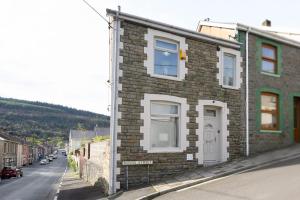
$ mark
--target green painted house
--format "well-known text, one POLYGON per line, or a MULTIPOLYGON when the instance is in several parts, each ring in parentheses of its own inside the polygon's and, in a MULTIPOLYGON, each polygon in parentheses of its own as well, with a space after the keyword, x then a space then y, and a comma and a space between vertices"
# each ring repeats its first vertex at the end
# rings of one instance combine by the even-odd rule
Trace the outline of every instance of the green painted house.
POLYGON ((259 27, 253 27, 237 23, 219 23, 208 21, 199 21, 198 32, 226 39, 237 41, 241 43, 241 52, 245 65, 243 77, 245 84, 243 84, 243 93, 241 101, 245 101, 245 117, 244 124, 246 137, 245 144, 245 154, 248 155, 284 147, 296 143, 300 142, 300 65, 300 39, 299 34, 278 29, 271 26, 271 21, 267 20, 259 27))

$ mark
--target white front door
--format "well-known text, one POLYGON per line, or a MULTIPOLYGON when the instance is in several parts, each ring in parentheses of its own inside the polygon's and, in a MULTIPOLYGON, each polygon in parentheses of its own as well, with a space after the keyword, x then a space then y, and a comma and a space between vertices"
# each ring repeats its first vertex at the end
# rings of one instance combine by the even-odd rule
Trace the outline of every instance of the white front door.
POLYGON ((220 118, 220 112, 217 108, 205 106, 204 109, 204 132, 203 137, 204 147, 204 164, 205 166, 217 164, 220 160, 220 118))

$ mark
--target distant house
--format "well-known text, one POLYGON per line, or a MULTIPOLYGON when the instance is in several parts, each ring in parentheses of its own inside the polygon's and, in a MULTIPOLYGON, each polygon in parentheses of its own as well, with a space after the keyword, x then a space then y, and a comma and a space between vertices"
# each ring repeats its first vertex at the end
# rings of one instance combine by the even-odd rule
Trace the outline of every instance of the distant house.
POLYGON ((13 140, 13 138, 9 135, 5 133, 0 132, 0 169, 1 169, 5 166, 16 166, 17 164, 17 152, 18 142, 13 140))
POLYGON ((82 144, 86 142, 91 141, 94 137, 99 136, 109 136, 110 132, 110 129, 108 128, 95 127, 94 130, 70 130, 69 139, 69 152, 73 152, 78 149, 80 149, 81 145, 82 144))
POLYGON ((28 144, 24 143, 23 142, 22 149, 22 164, 23 166, 28 165, 29 165, 29 148, 28 144))

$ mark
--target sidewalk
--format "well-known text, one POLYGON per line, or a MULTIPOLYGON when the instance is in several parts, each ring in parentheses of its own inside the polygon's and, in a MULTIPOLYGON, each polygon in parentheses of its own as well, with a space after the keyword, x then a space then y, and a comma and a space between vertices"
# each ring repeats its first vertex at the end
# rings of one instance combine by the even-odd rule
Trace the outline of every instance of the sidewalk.
POLYGON ((77 174, 70 169, 68 169, 68 170, 64 176, 61 185, 60 190, 59 188, 58 200, 95 200, 106 199, 103 194, 99 187, 95 187, 91 185, 83 180, 79 178, 78 174, 77 174))
POLYGON ((174 191, 188 187, 194 185, 225 176, 246 170, 254 168, 261 167, 280 162, 296 158, 300 158, 300 144, 297 144, 287 148, 265 153, 255 156, 244 159, 237 160, 216 166, 196 169, 185 173, 168 180, 160 182, 148 187, 124 192, 119 196, 115 199, 121 200, 138 199, 140 200, 145 199, 152 199, 158 196, 174 191))

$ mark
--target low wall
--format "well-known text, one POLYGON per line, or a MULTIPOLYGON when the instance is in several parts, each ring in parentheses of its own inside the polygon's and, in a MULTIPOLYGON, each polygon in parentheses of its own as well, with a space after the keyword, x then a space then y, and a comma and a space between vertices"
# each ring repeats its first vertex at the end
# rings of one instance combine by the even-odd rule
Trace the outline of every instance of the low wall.
POLYGON ((103 192, 108 193, 109 181, 109 168, 110 148, 110 144, 109 140, 90 144, 90 155, 88 160, 88 156, 85 156, 84 160, 80 161, 82 162, 82 167, 81 172, 82 178, 93 185, 99 185, 103 190, 103 192))

